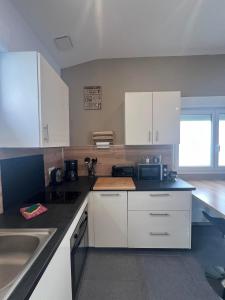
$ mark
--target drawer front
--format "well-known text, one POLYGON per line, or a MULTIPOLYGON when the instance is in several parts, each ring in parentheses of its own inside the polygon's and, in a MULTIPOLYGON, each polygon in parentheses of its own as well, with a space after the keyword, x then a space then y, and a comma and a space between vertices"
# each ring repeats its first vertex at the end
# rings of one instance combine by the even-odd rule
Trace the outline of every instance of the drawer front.
POLYGON ((191 192, 187 191, 183 191, 179 192, 180 191, 172 192, 166 191, 158 192, 152 191, 154 192, 128 192, 128 210, 184 210, 189 210, 191 209, 191 205, 192 197, 191 192))
POLYGON ((128 211, 128 247, 131 248, 191 248, 191 213, 188 211, 128 211))

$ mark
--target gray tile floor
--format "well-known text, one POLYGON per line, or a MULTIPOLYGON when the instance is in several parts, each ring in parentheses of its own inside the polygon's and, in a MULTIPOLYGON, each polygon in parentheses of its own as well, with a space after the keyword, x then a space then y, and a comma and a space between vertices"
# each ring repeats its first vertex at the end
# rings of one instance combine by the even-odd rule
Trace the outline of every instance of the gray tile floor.
POLYGON ((210 264, 220 264, 225 265, 225 240, 222 239, 220 234, 213 227, 205 226, 195 226, 193 229, 193 242, 191 251, 175 250, 138 250, 116 249, 90 249, 88 255, 78 296, 78 300, 175 300, 214 300, 219 299, 205 278, 204 273, 204 268, 210 264))

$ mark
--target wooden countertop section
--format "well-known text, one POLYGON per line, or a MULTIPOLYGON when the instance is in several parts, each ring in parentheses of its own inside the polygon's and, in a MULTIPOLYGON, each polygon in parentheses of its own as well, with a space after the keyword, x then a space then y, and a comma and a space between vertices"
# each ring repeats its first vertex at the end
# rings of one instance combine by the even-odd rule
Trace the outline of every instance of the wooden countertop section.
POLYGON ((130 177, 99 177, 96 182, 93 188, 93 190, 135 190, 136 188, 132 178, 130 177))
POLYGON ((209 207, 213 209, 225 217, 225 180, 188 180, 192 185, 196 187, 196 190, 192 191, 193 196, 200 200, 209 207))

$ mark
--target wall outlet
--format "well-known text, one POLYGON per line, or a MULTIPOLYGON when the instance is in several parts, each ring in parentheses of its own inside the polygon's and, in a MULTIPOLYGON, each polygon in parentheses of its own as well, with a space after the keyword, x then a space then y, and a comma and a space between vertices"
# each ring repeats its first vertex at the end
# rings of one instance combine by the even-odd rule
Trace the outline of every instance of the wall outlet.
POLYGON ((49 177, 50 175, 53 169, 54 171, 55 167, 54 166, 49 168, 48 169, 48 173, 49 177))

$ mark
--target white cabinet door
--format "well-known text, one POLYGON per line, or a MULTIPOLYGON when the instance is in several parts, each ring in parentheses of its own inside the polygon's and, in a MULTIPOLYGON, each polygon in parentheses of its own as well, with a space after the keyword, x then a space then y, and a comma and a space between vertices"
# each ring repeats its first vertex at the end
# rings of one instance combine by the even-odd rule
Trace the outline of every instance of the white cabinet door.
POLYGON ((17 52, 13 53, 4 53, 0 55, 0 85, 1 89, 0 102, 0 147, 35 147, 39 146, 39 121, 38 98, 38 88, 37 65, 37 52, 17 52))
POLYGON ((129 93, 125 93, 125 145, 145 145, 152 144, 152 92, 131 92, 129 93))
POLYGON ((54 70, 45 60, 40 54, 39 56, 39 66, 40 101, 40 107, 41 117, 40 115, 41 123, 40 130, 42 134, 42 146, 46 147, 69 146, 69 101, 68 88, 66 85, 54 70))
POLYGON ((181 97, 180 92, 153 92, 153 144, 179 144, 180 140, 180 107, 181 97))
POLYGON ((127 192, 93 192, 94 210, 94 231, 95 247, 127 247, 127 192))

